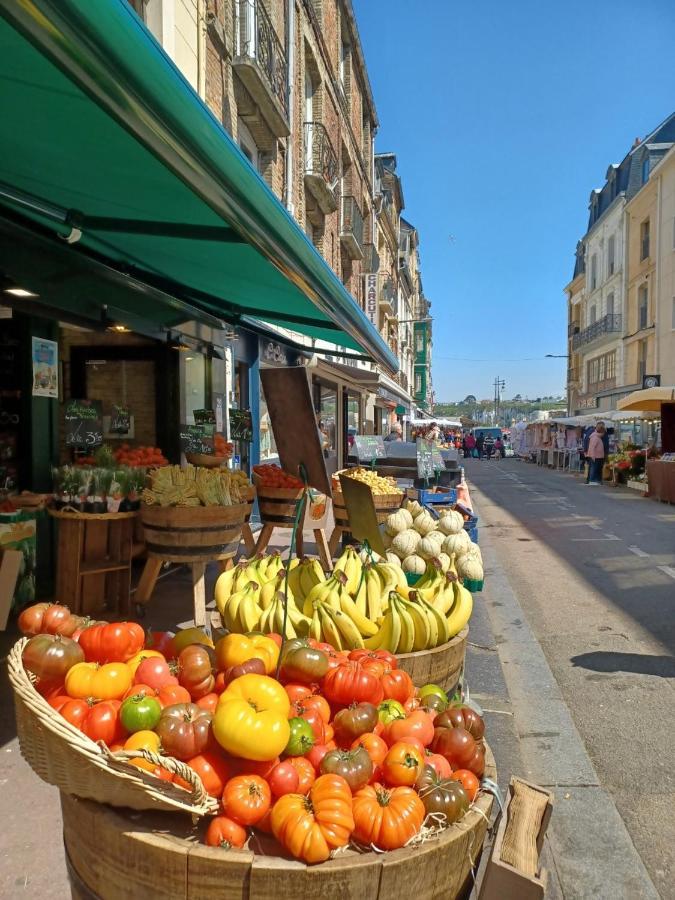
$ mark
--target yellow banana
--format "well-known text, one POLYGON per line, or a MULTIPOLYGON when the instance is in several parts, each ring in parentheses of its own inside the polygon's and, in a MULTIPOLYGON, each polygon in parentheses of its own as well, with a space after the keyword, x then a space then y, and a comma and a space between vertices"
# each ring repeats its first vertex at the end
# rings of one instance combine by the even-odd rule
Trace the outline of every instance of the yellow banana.
POLYGON ((307 636, 311 622, 311 620, 303 615, 297 608, 295 603, 289 602, 288 611, 288 615, 289 619, 296 631, 297 635, 303 637, 307 636))
POLYGON ((399 601, 397 595, 391 595, 390 600, 390 605, 393 606, 395 614, 397 614, 401 622, 401 635, 396 653, 407 653, 412 652, 414 646, 415 634, 415 627, 412 618, 408 612, 399 601))
POLYGON ((340 632, 332 618, 328 614, 327 610, 322 605, 318 605, 318 609, 321 619, 321 626, 324 640, 333 646, 335 650, 340 650, 344 649, 340 632))
POLYGON ((366 639, 364 642, 365 647, 370 650, 385 649, 390 652, 395 653, 399 645, 401 633, 401 622, 400 618, 390 606, 385 615, 380 628, 377 634, 371 638, 366 639))
POLYGON ((258 589, 257 583, 253 582, 247 582, 241 590, 232 593, 226 606, 223 615, 223 621, 228 630, 236 632, 240 630, 239 626, 238 613, 239 605, 247 594, 258 589))
POLYGON ((289 587, 292 591, 297 603, 299 601, 304 601, 305 594, 301 583, 302 569, 298 559, 294 558, 288 568, 288 573, 289 587))
POLYGON ((360 613, 365 616, 367 613, 367 588, 365 570, 360 582, 359 587, 353 599, 356 606, 360 613))
POLYGON ((318 609, 314 609, 309 628, 309 636, 313 639, 319 642, 323 640, 320 614, 318 609))
POLYGON ((336 610, 326 607, 325 609, 327 613, 334 621, 341 635, 344 649, 355 649, 364 647, 364 643, 363 638, 358 628, 350 616, 340 610, 336 610))
POLYGON ((436 641, 429 646, 439 646, 445 643, 449 640, 447 625, 447 620, 444 614, 437 610, 436 607, 426 601, 422 598, 418 598, 418 601, 422 607, 426 609, 430 621, 430 625, 432 632, 431 639, 436 641))
POLYGON ((455 636, 465 627, 469 620, 473 609, 473 598, 470 592, 460 585, 460 590, 457 602, 453 608, 447 618, 448 631, 450 638, 455 636))
POLYGON ((244 588, 246 584, 252 581, 255 581, 255 574, 247 560, 240 560, 235 567, 235 571, 232 588, 232 592, 235 593, 244 588))
POLYGON ((261 610, 256 601, 256 597, 252 593, 248 593, 239 605, 238 614, 238 618, 244 633, 255 630, 261 617, 261 610))
POLYGON ((277 588, 277 579, 272 579, 264 584, 261 589, 260 596, 260 604, 263 610, 267 609, 272 604, 277 588))
POLYGON ((331 578, 324 582, 315 585, 305 597, 302 611, 307 616, 311 616, 313 608, 316 604, 323 603, 328 594, 335 588, 336 582, 331 578))
POLYGON ((365 577, 366 593, 366 613, 369 619, 374 622, 379 622, 383 614, 383 595, 381 589, 381 583, 377 574, 371 566, 366 571, 365 577))
POLYGON ((217 607, 222 617, 223 611, 232 592, 232 587, 236 570, 234 566, 232 568, 220 574, 216 582, 214 590, 214 594, 217 607))
POLYGON ((416 603, 412 600, 405 600, 401 599, 396 601, 406 610, 413 620, 414 630, 414 636, 413 651, 425 650, 435 645, 431 643, 431 630, 429 621, 424 610, 416 603))
POLYGON ((361 613, 356 604, 344 590, 340 596, 340 611, 351 620, 361 635, 370 637, 377 633, 378 627, 361 613))
POLYGON ((353 546, 347 546, 336 563, 334 571, 336 570, 343 571, 347 577, 347 588, 350 594, 354 594, 358 588, 361 575, 362 564, 357 552, 353 546))

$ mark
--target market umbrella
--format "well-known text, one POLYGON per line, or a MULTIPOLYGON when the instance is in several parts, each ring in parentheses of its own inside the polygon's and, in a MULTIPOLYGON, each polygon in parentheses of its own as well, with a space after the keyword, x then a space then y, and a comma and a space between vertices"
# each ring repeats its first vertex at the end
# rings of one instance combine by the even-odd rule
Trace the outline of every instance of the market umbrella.
POLYGON ((618 402, 616 407, 620 410, 660 412, 662 404, 675 401, 675 386, 665 386, 645 389, 633 392, 618 402))

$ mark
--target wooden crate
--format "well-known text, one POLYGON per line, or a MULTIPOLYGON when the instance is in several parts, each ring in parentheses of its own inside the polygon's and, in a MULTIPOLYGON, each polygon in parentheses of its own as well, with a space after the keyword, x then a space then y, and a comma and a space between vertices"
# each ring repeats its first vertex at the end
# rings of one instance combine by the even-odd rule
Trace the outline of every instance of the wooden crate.
POLYGON ((466 651, 466 646, 469 630, 468 625, 449 642, 433 649, 397 655, 399 667, 408 673, 416 687, 421 687, 430 683, 440 685, 447 693, 452 694, 458 685, 463 670, 466 651))
POLYGON ((241 537, 242 526, 250 515, 249 502, 227 506, 163 507, 144 504, 141 513, 148 555, 162 560, 182 563, 220 560, 232 557, 237 553, 241 537))
MULTIPOLYGON (((335 555, 337 550, 339 541, 343 534, 349 534, 349 522, 347 510, 345 505, 344 496, 340 490, 333 489, 333 510, 335 525, 329 541, 329 547, 331 555, 335 555)), ((380 524, 384 523, 389 515, 400 508, 405 498, 403 493, 373 496, 377 519, 380 524)))
MULTIPOLYGON (((174 900, 178 897, 188 900, 270 900, 281 897, 309 900, 372 900, 413 897, 418 900, 452 900, 463 895, 471 879, 471 866, 478 862, 493 802, 491 794, 480 794, 465 818, 419 846, 384 853, 345 851, 325 863, 309 867, 284 855, 276 842, 264 835, 254 835, 247 848, 239 851, 205 847, 200 841, 206 823, 194 827, 189 819, 171 815, 134 815, 62 794, 61 798, 65 845, 75 900, 148 900, 174 900)), ((486 759, 486 775, 496 779, 494 760, 488 747, 486 759)))

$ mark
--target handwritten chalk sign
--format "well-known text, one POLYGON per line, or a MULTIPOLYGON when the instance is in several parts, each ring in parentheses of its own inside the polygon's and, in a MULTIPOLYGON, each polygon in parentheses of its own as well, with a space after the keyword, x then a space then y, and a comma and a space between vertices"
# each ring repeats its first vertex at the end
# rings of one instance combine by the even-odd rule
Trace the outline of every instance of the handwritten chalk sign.
POLYGON ((65 437, 67 446, 81 448, 93 448, 101 445, 103 441, 102 409, 100 401, 71 399, 67 402, 65 408, 65 437))
POLYGON ((193 410, 194 425, 216 425, 216 415, 214 409, 197 409, 193 410))
POLYGON ((253 435, 251 411, 247 409, 231 409, 228 414, 230 433, 230 439, 234 441, 251 442, 253 435))
POLYGON ((214 455, 214 443, 215 425, 194 425, 186 424, 180 426, 179 437, 181 450, 185 453, 195 454, 214 455))
POLYGON ((131 421, 131 416, 129 408, 125 406, 113 405, 110 419, 109 432, 122 435, 125 435, 129 433, 131 421))
POLYGON ((433 441, 427 441, 418 437, 416 442, 417 452, 417 469, 419 478, 428 479, 432 479, 436 477, 437 473, 445 469, 445 465, 440 450, 433 441))
POLYGON ((355 435, 354 440, 357 458, 361 462, 370 462, 376 459, 384 459, 387 455, 382 436, 378 435, 355 435))

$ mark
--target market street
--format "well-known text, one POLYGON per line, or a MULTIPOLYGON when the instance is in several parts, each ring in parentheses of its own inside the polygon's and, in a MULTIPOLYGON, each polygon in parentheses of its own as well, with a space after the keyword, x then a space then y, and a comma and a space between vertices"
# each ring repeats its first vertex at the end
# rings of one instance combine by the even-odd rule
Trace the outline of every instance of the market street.
MULTIPOLYGON (((593 841, 593 822, 607 817, 604 791, 612 799, 653 882, 662 897, 673 897, 672 873, 675 869, 675 828, 672 817, 675 788, 673 743, 675 664, 675 510, 623 489, 588 487, 577 477, 510 459, 495 463, 468 461, 466 468, 480 520, 480 533, 487 538, 528 621, 500 621, 502 601, 494 584, 486 595, 498 647, 518 647, 519 629, 529 626, 542 649, 556 683, 538 687, 546 702, 531 714, 532 726, 518 722, 518 684, 534 671, 515 655, 499 653, 511 696, 524 761, 534 769, 522 774, 542 783, 557 784, 553 827, 567 824, 570 832, 576 823, 565 823, 565 801, 580 803, 578 827, 585 843, 593 841), (564 726, 569 710, 592 764, 588 774, 566 746, 570 729, 564 726)), ((602 845, 614 847, 605 862, 611 868, 622 865, 618 846, 603 835, 602 845)), ((637 885, 623 896, 652 896, 637 885)), ((579 884, 577 896, 590 896, 579 884)), ((524 658, 531 648, 521 644, 524 658)), ((612 896, 601 891, 594 896, 612 896)))

